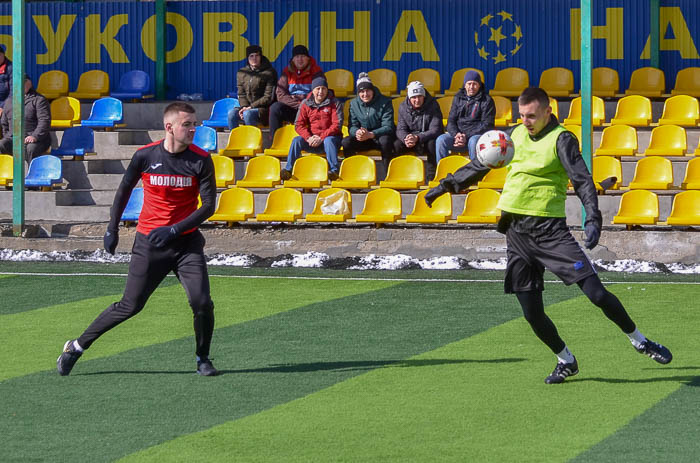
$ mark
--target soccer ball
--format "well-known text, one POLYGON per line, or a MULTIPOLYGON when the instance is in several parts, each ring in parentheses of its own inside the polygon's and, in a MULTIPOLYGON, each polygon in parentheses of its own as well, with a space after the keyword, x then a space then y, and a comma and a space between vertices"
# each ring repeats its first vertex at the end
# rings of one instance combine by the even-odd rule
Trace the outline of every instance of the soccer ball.
POLYGON ((514 155, 514 144, 508 134, 500 130, 492 130, 482 134, 477 143, 476 150, 476 155, 481 164, 492 169, 506 166, 512 159, 514 155))

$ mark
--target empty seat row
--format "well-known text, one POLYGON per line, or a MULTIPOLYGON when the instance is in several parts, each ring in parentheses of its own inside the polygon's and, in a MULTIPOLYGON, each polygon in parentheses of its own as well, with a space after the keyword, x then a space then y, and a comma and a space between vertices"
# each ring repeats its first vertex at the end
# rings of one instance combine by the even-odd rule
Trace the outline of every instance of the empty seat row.
MULTIPOLYGON (((603 130, 599 147, 594 150, 593 156, 613 156, 617 157, 641 155, 646 156, 673 156, 700 155, 700 145, 693 151, 688 149, 687 134, 685 128, 674 125, 666 125, 652 128, 648 146, 644 152, 638 152, 638 136, 635 128, 627 125, 613 125, 603 130)), ((564 125, 570 130, 580 139, 581 135, 580 126, 572 126, 564 125)))
POLYGON ((37 92, 49 99, 54 99, 64 96, 68 96, 79 99, 96 99, 107 96, 122 99, 143 99, 152 98, 150 77, 146 72, 139 70, 128 71, 120 79, 119 86, 114 92, 110 92, 110 84, 109 75, 101 70, 95 70, 87 71, 80 75, 77 87, 74 92, 70 92, 68 75, 64 72, 59 70, 53 70, 42 73, 36 86, 37 92))
POLYGON ((686 191, 679 193, 674 196, 671 212, 666 221, 659 222, 659 204, 658 197, 655 193, 645 190, 633 190, 622 195, 618 211, 611 223, 624 225, 629 229, 634 226, 645 225, 654 225, 693 226, 700 225, 700 191, 696 190, 686 191))
POLYGON ((123 105, 121 100, 111 97, 106 97, 100 98, 93 102, 90 114, 88 119, 81 120, 81 108, 79 100, 75 98, 62 96, 52 101, 50 105, 51 119, 51 129, 57 129, 66 128, 81 125, 96 128, 102 128, 109 129, 124 126, 123 117, 123 105))
MULTIPOLYGON (((41 190, 48 191, 54 187, 63 185, 63 177, 62 164, 60 158, 49 155, 42 155, 31 160, 27 173, 24 180, 25 186, 31 188, 40 188, 41 190)), ((13 185, 13 156, 0 154, 0 185, 9 188, 13 185)))
MULTIPOLYGON (((674 177, 672 164, 670 160, 660 157, 641 158, 636 164, 633 179, 626 188, 631 189, 661 190, 676 189, 700 190, 700 158, 692 159, 687 163, 683 180, 680 185, 674 185, 674 177)), ((608 187, 609 190, 617 190, 621 188, 623 183, 622 165, 619 159, 612 157, 603 156, 592 158, 592 176, 598 190, 602 190, 600 182, 614 176, 616 180, 612 186, 608 187)))

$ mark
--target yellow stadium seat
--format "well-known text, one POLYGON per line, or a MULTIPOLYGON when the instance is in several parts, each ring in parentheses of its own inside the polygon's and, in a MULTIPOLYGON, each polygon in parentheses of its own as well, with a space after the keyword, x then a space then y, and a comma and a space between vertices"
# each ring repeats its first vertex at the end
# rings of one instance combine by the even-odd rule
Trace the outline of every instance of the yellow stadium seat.
POLYGON ((378 88, 383 95, 388 96, 397 95, 397 77, 395 72, 389 69, 379 68, 368 72, 368 75, 374 86, 378 88))
POLYGON ((500 127, 504 127, 509 125, 513 120, 512 104, 511 100, 502 96, 492 96, 494 101, 496 109, 495 122, 495 126, 500 127))
POLYGON ((370 187, 376 185, 376 166, 375 161, 366 156, 360 155, 354 155, 343 160, 340 167, 339 178, 331 182, 332 187, 359 189, 365 189, 370 187))
POLYGON ((468 157, 456 155, 451 155, 441 159, 438 162, 434 179, 429 182, 428 187, 433 188, 439 184, 440 180, 445 178, 448 174, 453 173, 470 162, 468 157))
POLYGON ((617 71, 608 67, 597 67, 592 70, 592 91, 594 96, 603 97, 614 97, 619 91, 619 76, 617 71))
POLYGON ((638 147, 636 128, 626 125, 614 125, 604 129, 602 133, 600 145, 594 152, 594 156, 632 156, 636 155, 638 147))
POLYGON ((13 157, 10 155, 0 154, 0 186, 8 187, 12 186, 13 180, 13 157))
POLYGON ((353 94, 354 86, 354 81, 353 74, 349 71, 345 69, 335 69, 325 72, 325 74, 328 84, 328 88, 333 90, 336 97, 343 98, 353 94))
POLYGON ((659 209, 658 198, 656 194, 647 190, 634 190, 626 192, 622 195, 617 215, 613 217, 612 224, 626 224, 628 229, 635 225, 653 225, 657 223, 659 216, 659 209))
POLYGON ((651 133, 649 145, 643 155, 648 156, 684 156, 687 149, 687 141, 686 132, 684 128, 674 125, 665 125, 654 128, 651 133))
POLYGON ((223 191, 219 196, 218 205, 214 214, 207 220, 211 222, 226 222, 230 227, 235 222, 242 222, 255 216, 254 203, 254 197, 251 191, 243 188, 235 187, 223 191))
POLYGON ((81 117, 81 109, 80 102, 76 98, 63 96, 52 101, 50 105, 51 121, 51 128, 53 129, 74 127, 72 126, 80 125, 81 117))
POLYGON ((574 134, 578 142, 580 152, 582 149, 582 129, 580 125, 563 124, 563 127, 567 130, 574 134))
MULTIPOLYGON (((433 69, 427 68, 420 68, 410 72, 407 80, 407 84, 413 81, 419 81, 423 83, 424 87, 431 95, 435 96, 440 93, 441 85, 439 72, 433 69)), ((407 89, 403 89, 401 92, 402 97, 407 95, 407 89)))
POLYGON ((295 129, 295 124, 287 124, 276 130, 270 147, 264 150, 264 155, 273 156, 281 158, 287 158, 292 141, 298 134, 295 129))
MULTIPOLYGON (((577 97, 572 100, 569 109, 569 113, 567 117, 564 121, 564 124, 578 125, 582 125, 581 118, 582 114, 581 103, 581 97, 577 97)), ((592 102, 592 122, 593 126, 601 126, 605 120, 605 109, 603 100, 599 97, 594 96, 592 102)))
POLYGON ((444 194, 438 198, 433 202, 432 207, 428 207, 425 201, 424 197, 428 190, 424 190, 416 195, 413 210, 406 218, 406 223, 446 223, 452 217, 452 198, 450 193, 444 194))
POLYGON ((637 95, 629 95, 618 100, 615 116, 611 120, 611 125, 616 125, 621 124, 633 126, 649 126, 652 118, 652 112, 651 103, 648 97, 637 95))
POLYGON ((675 86, 670 93, 673 95, 682 95, 680 94, 696 97, 700 97, 700 67, 690 67, 679 70, 677 74, 675 86))
POLYGON ((311 213, 307 214, 305 218, 307 222, 343 222, 352 217, 352 195, 347 191, 340 188, 330 188, 319 192, 316 197, 314 209, 311 213))
POLYGON ((614 176, 616 180, 612 186, 608 187, 608 190, 618 190, 622 183, 622 166, 620 160, 611 156, 601 156, 592 158, 592 175, 597 191, 603 191, 600 182, 614 176))
POLYGON ((629 185, 629 189, 634 190, 640 189, 649 190, 665 190, 673 187, 673 170, 671 161, 662 157, 649 157, 641 159, 636 163, 634 176, 629 185))
POLYGON ((393 223, 402 216, 402 200, 399 192, 389 188, 381 188, 368 192, 366 196, 363 211, 355 217, 357 222, 393 223))
POLYGON ((504 185, 505 180, 507 173, 507 167, 502 167, 504 168, 491 169, 482 180, 478 182, 477 187, 480 189, 488 188, 495 189, 502 189, 504 185))
POLYGON ((268 194, 264 211, 256 216, 257 221, 293 222, 303 216, 303 208, 302 195, 300 191, 290 188, 281 188, 272 191, 268 194))
POLYGON ((681 185, 681 189, 694 190, 700 190, 700 158, 694 158, 687 162, 685 174, 684 179, 681 185))
POLYGON ((247 163, 245 173, 243 178, 237 182, 237 186, 249 188, 271 188, 281 183, 280 174, 280 162, 277 158, 269 156, 252 157, 247 163))
POLYGON ((394 122, 395 126, 398 125, 399 109, 400 104, 407 98, 404 96, 400 96, 392 99, 393 112, 394 118, 394 122))
POLYGON ((501 211, 497 207, 500 197, 500 193, 491 189, 478 189, 468 193, 466 197, 463 212, 457 218, 457 223, 497 223, 501 215, 501 211))
POLYGON ((497 73, 494 88, 489 91, 491 96, 504 96, 509 98, 518 97, 525 88, 529 87, 529 75, 527 71, 523 69, 515 67, 502 69, 497 73))
POLYGON ((445 97, 437 98, 438 104, 441 110, 443 118, 443 125, 447 125, 449 113, 451 108, 454 97, 452 96, 443 96, 445 97))
POLYGON ((309 189, 316 188, 320 188, 328 182, 328 163, 324 156, 308 156, 297 159, 293 166, 292 173, 292 177, 284 182, 285 187, 309 189))
POLYGON ((414 189, 418 188, 425 183, 425 178, 423 161, 419 158, 413 155, 404 155, 391 159, 385 180, 380 182, 380 187, 384 187, 398 189, 414 189))
POLYGON ((625 95, 639 95, 647 97, 661 97, 665 92, 665 76, 663 71, 659 69, 651 67, 642 67, 632 72, 628 89, 625 91, 625 95))
POLYGON ((697 126, 700 121, 700 107, 697 98, 686 95, 677 95, 667 99, 664 103, 663 114, 657 123, 660 125, 697 126))
POLYGON ((258 127, 242 125, 231 130, 226 147, 219 150, 218 154, 233 157, 245 157, 254 156, 262 151, 262 132, 258 127))
POLYGON ((460 89, 464 88, 464 77, 466 73, 471 70, 475 71, 479 73, 481 78, 481 82, 485 82, 483 71, 473 68, 463 68, 456 71, 452 74, 450 88, 444 91, 445 96, 453 96, 457 94, 460 89))
POLYGON ((36 91, 48 99, 51 100, 58 98, 62 96, 67 96, 69 92, 69 80, 68 76, 65 72, 58 70, 50 70, 52 71, 47 71, 41 74, 36 89, 36 91))
POLYGON ((700 191, 695 190, 678 193, 674 196, 671 213, 666 221, 666 225, 685 226, 695 226, 700 225, 700 191))
POLYGON ((553 68, 546 69, 540 74, 539 87, 545 90, 550 97, 570 97, 574 92, 574 77, 572 71, 568 69, 560 67, 555 67, 553 68))
MULTIPOLYGON (((351 99, 349 99, 344 102, 343 107, 343 128, 347 128, 349 125, 349 113, 350 109, 351 99)), ((348 134, 344 134, 345 137, 348 134)))
POLYGON ((110 92, 110 83, 108 74, 101 70, 90 70, 92 71, 87 71, 80 75, 78 85, 75 92, 69 92, 68 96, 79 99, 98 99, 105 96, 109 96, 110 92))
POLYGON ((211 156, 214 166, 216 182, 216 188, 226 188, 235 182, 235 169, 233 160, 228 157, 217 155, 211 156))

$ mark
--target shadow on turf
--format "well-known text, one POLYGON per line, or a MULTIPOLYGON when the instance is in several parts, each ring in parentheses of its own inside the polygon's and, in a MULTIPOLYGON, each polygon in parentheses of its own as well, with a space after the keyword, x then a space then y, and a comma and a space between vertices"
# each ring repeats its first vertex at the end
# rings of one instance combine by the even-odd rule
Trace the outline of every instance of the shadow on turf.
POLYGON ((700 376, 668 376, 666 377, 660 377, 641 379, 635 379, 635 380, 619 378, 603 378, 599 377, 587 378, 573 378, 566 381, 568 382, 578 382, 589 381, 615 384, 638 383, 676 382, 679 382, 689 386, 700 387, 700 376))
MULTIPOLYGON (((385 367, 397 367, 401 368, 474 363, 510 363, 526 361, 524 358, 498 358, 494 359, 433 359, 354 361, 320 362, 277 364, 266 367, 247 369, 219 370, 219 375, 239 373, 299 373, 319 371, 339 371, 370 370, 385 367)), ((79 375, 132 374, 193 374, 194 370, 182 371, 161 371, 145 370, 141 371, 129 370, 106 371, 83 373, 79 375)))

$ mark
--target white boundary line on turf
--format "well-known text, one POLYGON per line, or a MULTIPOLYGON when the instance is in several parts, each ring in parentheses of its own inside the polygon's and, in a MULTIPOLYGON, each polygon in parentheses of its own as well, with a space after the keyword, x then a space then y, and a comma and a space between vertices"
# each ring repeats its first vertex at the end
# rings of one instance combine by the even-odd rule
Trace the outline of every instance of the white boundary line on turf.
MULTIPOLYGON (((235 275, 222 275, 210 274, 209 277, 214 278, 268 279, 312 280, 368 281, 423 282, 447 282, 456 283, 460 282, 469 283, 503 283, 502 279, 493 280, 489 279, 430 279, 408 278, 377 278, 355 277, 313 277, 291 276, 235 275)), ((128 274, 116 273, 51 273, 29 272, 0 272, 0 275, 19 276, 95 276, 126 277, 128 274)), ((660 284, 671 285, 700 285, 700 281, 696 282, 631 281, 603 281, 604 284, 635 284, 656 285, 660 284)), ((564 284, 561 280, 545 280, 546 283, 557 283, 564 284)), ((168 277, 176 277, 169 273, 168 277)))

